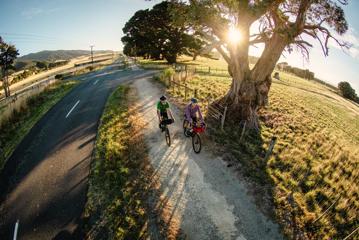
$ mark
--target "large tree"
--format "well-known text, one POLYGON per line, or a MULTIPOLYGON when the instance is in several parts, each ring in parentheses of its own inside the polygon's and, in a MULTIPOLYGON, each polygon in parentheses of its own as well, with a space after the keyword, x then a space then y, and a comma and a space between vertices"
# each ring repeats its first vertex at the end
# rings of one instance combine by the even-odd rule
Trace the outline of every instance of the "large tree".
POLYGON ((346 47, 345 43, 338 40, 336 36, 344 34, 348 28, 344 13, 340 5, 347 4, 347 0, 222 0, 190 0, 183 2, 187 3, 187 8, 177 8, 177 17, 179 22, 183 21, 190 25, 194 31, 201 33, 205 40, 214 45, 228 64, 228 70, 232 78, 232 84, 227 94, 221 101, 228 105, 229 119, 236 120, 246 120, 252 128, 258 126, 257 110, 268 103, 268 95, 272 81, 271 74, 279 58, 285 50, 291 51, 295 48, 299 49, 304 55, 309 56, 308 49, 313 46, 308 40, 313 39, 318 41, 325 55, 328 55, 328 43, 333 40, 342 47, 346 47), (249 47, 260 44, 264 47, 260 57, 252 69, 249 64, 249 47), (240 33, 240 41, 234 41, 237 37, 240 33), (228 35, 228 31, 233 33, 228 35))
POLYGON ((124 54, 131 55, 142 56, 156 59, 165 58, 170 63, 176 62, 177 56, 181 54, 191 53, 195 54, 202 46, 203 41, 188 32, 185 25, 177 24, 173 21, 171 8, 179 7, 179 3, 165 1, 156 5, 150 10, 138 10, 125 25, 123 31, 126 35, 121 39, 124 44, 124 54))
POLYGON ((10 96, 10 91, 8 79, 8 71, 13 68, 14 61, 17 57, 19 55, 18 51, 15 47, 14 45, 9 44, 5 43, 1 37, 0 38, 0 65, 2 72, 2 76, 3 86, 5 94, 5 98, 10 96))
POLYGON ((343 97, 354 101, 358 101, 358 97, 355 91, 351 86, 349 82, 341 82, 338 84, 338 88, 340 93, 343 97))

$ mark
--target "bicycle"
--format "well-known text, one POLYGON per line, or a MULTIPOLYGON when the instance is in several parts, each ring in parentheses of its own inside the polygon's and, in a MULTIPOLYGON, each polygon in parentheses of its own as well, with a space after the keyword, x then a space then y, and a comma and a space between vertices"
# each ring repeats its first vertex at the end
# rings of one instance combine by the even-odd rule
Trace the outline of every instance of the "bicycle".
POLYGON ((184 135, 187 137, 192 137, 192 146, 195 153, 199 154, 201 151, 201 146, 202 146, 201 142, 200 133, 204 132, 205 130, 205 124, 200 124, 196 123, 192 126, 191 124, 190 128, 185 127, 188 126, 189 122, 186 120, 184 120, 183 123, 184 135))
POLYGON ((164 119, 166 120, 162 120, 162 122, 160 124, 162 132, 165 132, 165 136, 166 142, 168 146, 171 146, 171 140, 170 133, 168 127, 168 125, 173 123, 174 122, 173 119, 164 119))

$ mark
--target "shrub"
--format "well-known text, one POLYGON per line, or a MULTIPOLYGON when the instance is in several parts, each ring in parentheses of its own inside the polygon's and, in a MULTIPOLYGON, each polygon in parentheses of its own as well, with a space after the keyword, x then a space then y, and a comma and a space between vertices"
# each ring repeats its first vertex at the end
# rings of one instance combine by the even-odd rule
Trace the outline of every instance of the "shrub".
POLYGON ((340 92, 340 93, 343 97, 354 101, 357 100, 358 96, 356 95, 355 91, 348 82, 341 82, 338 84, 338 88, 340 92))
POLYGON ((162 74, 163 77, 165 78, 169 78, 175 74, 175 72, 173 68, 168 68, 164 70, 162 74))

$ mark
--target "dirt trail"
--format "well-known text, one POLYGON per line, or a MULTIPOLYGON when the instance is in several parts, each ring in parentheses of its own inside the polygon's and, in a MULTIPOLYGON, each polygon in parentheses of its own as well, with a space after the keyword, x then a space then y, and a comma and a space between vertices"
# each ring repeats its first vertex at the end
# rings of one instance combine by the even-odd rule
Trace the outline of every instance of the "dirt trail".
POLYGON ((247 190, 241 182, 226 167, 224 162, 210 154, 210 150, 205 147, 200 154, 195 154, 192 149, 191 139, 183 137, 181 126, 182 122, 182 112, 174 108, 176 123, 170 126, 170 130, 172 138, 172 146, 168 147, 165 142, 164 135, 159 132, 155 106, 158 98, 161 94, 160 89, 148 79, 139 79, 134 84, 139 94, 140 113, 146 122, 145 135, 149 150, 150 159, 156 174, 160 179, 163 195, 168 198, 172 206, 172 212, 171 221, 175 219, 181 223, 181 228, 188 239, 234 239, 238 240, 271 239, 283 239, 278 226, 263 215, 256 207, 252 198, 246 194, 247 190))

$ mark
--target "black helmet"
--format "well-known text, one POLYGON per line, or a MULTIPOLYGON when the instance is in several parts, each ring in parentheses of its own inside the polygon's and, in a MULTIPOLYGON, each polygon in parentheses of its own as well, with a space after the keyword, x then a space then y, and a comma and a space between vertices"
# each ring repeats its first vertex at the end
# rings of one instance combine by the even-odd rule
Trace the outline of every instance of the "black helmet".
POLYGON ((160 98, 161 101, 163 101, 167 99, 168 98, 164 95, 163 94, 160 98))
POLYGON ((198 103, 198 100, 195 98, 191 98, 191 102, 194 103, 198 103))

